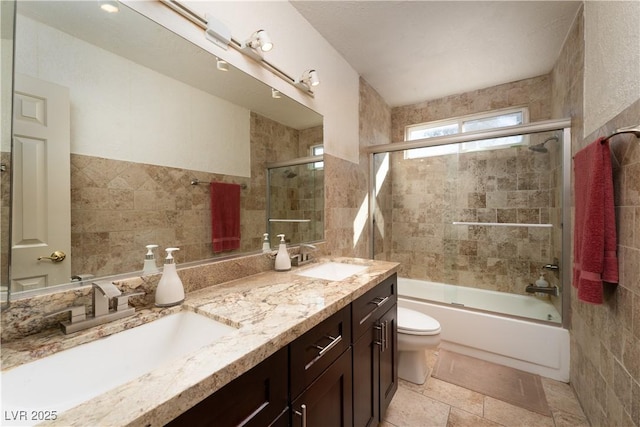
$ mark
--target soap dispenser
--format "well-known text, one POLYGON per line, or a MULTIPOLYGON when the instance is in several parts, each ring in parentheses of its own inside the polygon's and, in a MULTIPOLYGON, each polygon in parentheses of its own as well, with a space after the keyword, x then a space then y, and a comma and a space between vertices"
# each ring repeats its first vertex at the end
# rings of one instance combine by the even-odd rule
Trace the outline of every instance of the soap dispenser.
POLYGON ((264 233, 263 235, 262 252, 265 253, 269 253, 271 252, 271 248, 269 239, 269 235, 268 233, 264 233))
POLYGON ((175 261, 172 254, 175 251, 179 250, 179 248, 167 248, 166 250, 167 254, 162 275, 158 284, 155 297, 155 305, 159 307, 168 307, 180 304, 184 301, 185 297, 184 287, 177 273, 175 261))
POLYGON ((157 266, 153 250, 159 246, 151 243, 150 245, 146 245, 147 251, 145 256, 143 269, 142 274, 147 275, 157 273, 159 272, 159 268, 157 266))
POLYGON ((285 241, 285 235, 283 234, 276 235, 281 239, 280 242, 278 251, 275 260, 275 271, 287 271, 291 269, 291 260, 288 253, 285 241))
POLYGON ((539 278, 535 283, 536 286, 539 287, 549 287, 549 285, 548 281, 546 281, 544 277, 544 273, 541 273, 540 277, 539 278))

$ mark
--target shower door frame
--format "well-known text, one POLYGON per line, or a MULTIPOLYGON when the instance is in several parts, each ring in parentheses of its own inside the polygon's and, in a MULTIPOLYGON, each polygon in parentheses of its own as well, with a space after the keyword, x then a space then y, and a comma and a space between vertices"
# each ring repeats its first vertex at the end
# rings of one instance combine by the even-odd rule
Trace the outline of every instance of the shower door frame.
POLYGON ((562 150, 562 224, 561 294, 562 300, 562 327, 568 329, 570 325, 571 313, 571 240, 572 236, 571 215, 571 118, 566 118, 537 122, 482 131, 462 133, 439 137, 424 138, 417 140, 397 142, 389 144, 369 146, 362 149, 363 153, 367 153, 369 158, 369 217, 367 226, 369 235, 369 258, 374 259, 374 214, 376 209, 375 154, 389 153, 411 149, 453 144, 485 139, 531 134, 550 131, 563 131, 562 150))

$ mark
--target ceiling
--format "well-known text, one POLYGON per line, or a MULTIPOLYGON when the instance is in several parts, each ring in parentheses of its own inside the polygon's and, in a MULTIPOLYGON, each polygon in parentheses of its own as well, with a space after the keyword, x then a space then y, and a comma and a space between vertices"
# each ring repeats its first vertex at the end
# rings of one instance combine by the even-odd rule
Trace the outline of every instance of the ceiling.
POLYGON ((305 1, 290 1, 302 15, 352 66, 384 99, 392 107, 411 104, 546 74, 551 71, 582 2, 578 1, 305 1))

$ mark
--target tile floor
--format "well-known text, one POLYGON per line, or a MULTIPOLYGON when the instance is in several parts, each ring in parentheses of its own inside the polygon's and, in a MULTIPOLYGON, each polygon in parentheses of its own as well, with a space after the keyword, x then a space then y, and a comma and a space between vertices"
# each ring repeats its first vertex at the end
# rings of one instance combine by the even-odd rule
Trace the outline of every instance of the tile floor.
MULTIPOLYGON (((542 381, 548 404, 552 413, 551 417, 545 416, 440 380, 430 376, 423 386, 401 380, 398 390, 389 407, 384 420, 378 427, 514 427, 518 426, 545 427, 588 427, 589 424, 572 390, 568 384, 542 377, 542 381)), ((429 357, 431 369, 437 359, 437 353, 429 357)))

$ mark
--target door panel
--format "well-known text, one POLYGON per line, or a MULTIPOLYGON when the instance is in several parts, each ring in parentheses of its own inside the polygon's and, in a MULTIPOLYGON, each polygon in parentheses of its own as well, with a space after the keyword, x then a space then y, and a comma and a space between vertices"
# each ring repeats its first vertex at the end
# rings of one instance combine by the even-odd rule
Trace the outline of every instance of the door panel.
POLYGON ((15 82, 13 126, 13 203, 11 268, 12 290, 18 291, 69 282, 71 278, 70 203, 70 111, 69 92, 67 88, 16 73, 15 82), (61 263, 39 258, 47 257, 56 251, 63 251, 67 256, 61 263))

